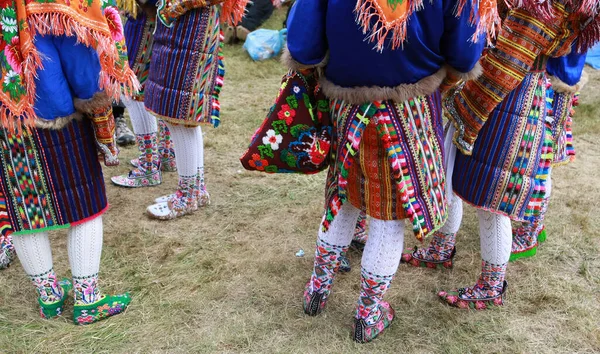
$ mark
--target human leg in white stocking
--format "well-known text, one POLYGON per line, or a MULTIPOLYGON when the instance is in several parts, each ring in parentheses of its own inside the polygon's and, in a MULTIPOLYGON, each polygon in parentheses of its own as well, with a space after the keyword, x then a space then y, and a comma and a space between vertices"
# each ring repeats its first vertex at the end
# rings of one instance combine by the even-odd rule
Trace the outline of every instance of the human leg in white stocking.
POLYGON ((68 235, 68 253, 73 277, 75 305, 74 310, 74 320, 76 324, 89 324, 123 312, 131 300, 128 294, 112 296, 108 295, 102 295, 98 286, 98 276, 102 251, 103 233, 102 217, 96 218, 71 228, 68 235))
POLYGON ((451 268, 453 265, 453 258, 455 251, 456 234, 460 228, 463 215, 463 207, 462 200, 456 194, 451 193, 448 208, 448 219, 441 229, 435 232, 428 247, 424 248, 417 248, 404 253, 402 257, 402 261, 416 267, 441 268, 451 268))
POLYGON ((68 251, 70 264, 73 277, 75 304, 90 304, 96 302, 100 297, 100 290, 97 283, 100 264, 100 259, 102 250, 103 232, 102 218, 98 217, 80 225, 74 226, 69 230, 68 239, 68 251))
POLYGON ((70 283, 66 282, 60 282, 53 268, 53 263, 50 243, 47 232, 13 236, 15 250, 23 268, 35 287, 39 297, 40 311, 41 317, 50 318, 62 314, 62 308, 66 294, 70 288, 70 283))
MULTIPOLYGON (((140 187, 157 185, 161 183, 160 164, 160 159, 158 153, 158 130, 156 118, 149 114, 146 110, 143 102, 132 100, 123 100, 129 112, 139 151, 139 156, 136 167, 126 175, 116 176, 110 179, 117 185, 127 187, 140 187)), ((132 161, 133 164, 137 163, 132 161)))
POLYGON ((333 281, 340 268, 340 258, 348 249, 353 237, 356 221, 361 211, 349 203, 345 203, 340 209, 337 215, 332 222, 327 231, 323 231, 322 223, 319 229, 314 262, 313 272, 304 294, 304 309, 307 314, 311 315, 315 315, 321 312, 324 307, 332 286, 333 281))
POLYGON ((394 312, 387 302, 383 301, 383 297, 389 288, 400 263, 404 241, 403 220, 397 220, 385 221, 372 218, 370 223, 368 239, 363 254, 361 276, 361 290, 355 315, 355 321, 353 337, 357 342, 366 342, 370 341, 379 335, 381 331, 388 327, 394 316, 394 312))
POLYGON ((201 158, 199 155, 203 154, 203 142, 201 130, 197 127, 188 127, 166 123, 171 133, 174 142, 175 154, 179 177, 178 189, 175 194, 170 197, 168 202, 164 203, 158 203, 149 207, 147 210, 150 216, 162 220, 168 220, 191 213, 198 209, 197 190, 198 176, 200 169, 201 158))
POLYGON ((507 265, 510 256, 511 246, 511 226, 510 219, 506 216, 497 214, 482 210, 478 210, 482 264, 482 272, 477 282, 473 287, 463 288, 449 292, 441 292, 439 295, 450 305, 463 308, 485 309, 494 305, 498 306, 503 304, 502 296, 505 290, 504 281, 507 265))

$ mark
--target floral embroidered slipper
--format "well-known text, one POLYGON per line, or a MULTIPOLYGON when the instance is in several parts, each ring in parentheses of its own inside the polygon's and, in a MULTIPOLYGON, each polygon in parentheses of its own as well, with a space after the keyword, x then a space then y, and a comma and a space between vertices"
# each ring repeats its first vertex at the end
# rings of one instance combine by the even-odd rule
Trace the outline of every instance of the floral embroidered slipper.
POLYGON ((159 170, 149 173, 144 173, 136 169, 137 170, 130 171, 128 174, 112 177, 111 180, 114 184, 118 186, 130 188, 134 188, 154 186, 160 185, 162 183, 162 179, 161 172, 159 170))
POLYGON ((172 202, 167 202, 157 203, 148 207, 147 210, 148 215, 152 218, 160 220, 172 220, 192 213, 198 210, 198 203, 192 203, 192 205, 180 207, 173 207, 172 202))
POLYGON ((492 296, 479 296, 479 294, 471 288, 462 288, 448 292, 442 291, 438 293, 438 295, 442 301, 453 307, 464 309, 484 310, 499 306, 503 306, 504 302, 504 296, 508 285, 506 281, 504 281, 502 291, 492 296))
POLYGON ((388 302, 382 301, 380 305, 381 316, 373 325, 367 325, 364 319, 355 318, 354 321, 352 333, 353 340, 359 343, 366 343, 370 342, 380 335, 384 330, 390 326, 395 316, 395 312, 388 302))
POLYGON ((102 298, 95 303, 83 305, 75 305, 73 317, 75 325, 85 325, 93 323, 121 313, 127 308, 131 301, 131 296, 127 293, 122 295, 116 295, 112 296, 108 295, 103 295, 102 298))
POLYGON ((311 293, 310 290, 310 280, 306 286, 303 297, 303 308, 305 313, 310 316, 316 316, 322 312, 326 304, 330 291, 324 291, 320 293, 315 291, 311 293))
POLYGON ((528 231, 523 231, 519 229, 513 230, 513 240, 511 254, 508 262, 513 262, 519 259, 532 257, 537 254, 537 248, 539 244, 545 241, 547 237, 545 226, 538 233, 537 237, 532 237, 525 233, 528 231))
POLYGON ((401 262, 406 263, 412 266, 417 267, 421 267, 433 269, 449 269, 453 268, 453 259, 456 253, 456 247, 454 247, 450 255, 450 259, 432 259, 434 258, 427 259, 417 256, 418 247, 415 246, 414 249, 408 249, 402 254, 401 258, 401 262))
POLYGON ((45 319, 50 319, 62 315, 65 302, 68 297, 68 294, 73 287, 71 282, 66 278, 58 282, 63 292, 62 299, 52 303, 47 303, 43 302, 39 297, 38 301, 40 308, 40 313, 41 317, 45 319))

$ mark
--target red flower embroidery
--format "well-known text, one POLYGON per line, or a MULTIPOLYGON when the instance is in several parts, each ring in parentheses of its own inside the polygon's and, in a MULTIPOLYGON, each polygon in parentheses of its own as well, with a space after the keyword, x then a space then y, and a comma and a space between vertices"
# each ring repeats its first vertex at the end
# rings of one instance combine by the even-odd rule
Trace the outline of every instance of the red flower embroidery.
POLYGON ((278 118, 281 120, 285 120, 285 121, 287 125, 291 125, 296 114, 296 111, 286 104, 287 105, 282 105, 281 109, 278 113, 278 118))
POLYGON ((21 54, 20 45, 20 40, 18 36, 12 38, 11 42, 6 49, 5 54, 6 58, 12 69, 16 72, 20 74, 22 66, 23 59, 21 54))
POLYGON ((318 166, 323 163, 327 156, 329 151, 330 144, 327 140, 317 139, 314 144, 310 147, 309 154, 310 159, 311 163, 318 166))
POLYGON ((259 154, 254 154, 253 153, 252 158, 253 159, 248 162, 251 167, 255 168, 260 171, 264 171, 266 169, 264 168, 268 166, 268 161, 265 159, 261 159, 261 158, 259 154))

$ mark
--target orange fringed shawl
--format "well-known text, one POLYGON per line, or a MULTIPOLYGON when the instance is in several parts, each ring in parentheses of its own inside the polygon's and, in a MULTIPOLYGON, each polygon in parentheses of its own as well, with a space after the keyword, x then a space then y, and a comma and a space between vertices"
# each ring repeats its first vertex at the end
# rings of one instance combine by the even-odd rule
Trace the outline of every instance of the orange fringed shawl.
POLYGON ((20 132, 24 128, 28 130, 35 126, 34 104, 36 91, 35 80, 37 70, 43 69, 40 56, 35 47, 34 40, 36 33, 42 35, 59 35, 76 36, 79 42, 96 50, 98 54, 102 70, 100 74, 100 88, 113 98, 118 99, 122 93, 129 95, 137 91, 139 84, 134 74, 128 65, 126 47, 124 42, 123 29, 117 10, 109 6, 102 8, 100 0, 54 0, 50 3, 46 0, 0 0, 0 13, 2 29, 0 43, 0 63, 1 79, 0 102, 2 106, 0 113, 0 124, 11 132, 20 132))
MULTIPOLYGON (((424 4, 424 0, 358 0, 355 10, 357 23, 362 27, 364 34, 368 34, 367 39, 375 43, 377 50, 382 51, 388 34, 392 33, 391 42, 391 49, 396 49, 401 47, 406 38, 406 32, 409 18, 415 12, 423 8, 424 4)), ((472 2, 470 17, 470 22, 477 26, 477 30, 472 39, 475 43, 484 34, 489 42, 495 35, 496 28, 500 23, 496 0, 460 0, 457 7, 457 16, 461 15, 468 1, 472 2)))

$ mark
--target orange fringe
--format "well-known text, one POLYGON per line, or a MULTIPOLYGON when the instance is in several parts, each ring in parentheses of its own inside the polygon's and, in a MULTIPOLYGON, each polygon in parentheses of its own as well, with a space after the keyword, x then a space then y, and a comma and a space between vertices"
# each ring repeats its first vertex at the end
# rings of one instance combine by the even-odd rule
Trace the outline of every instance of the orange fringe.
MULTIPOLYGON (((125 65, 117 65, 118 52, 109 32, 105 33, 99 30, 86 27, 70 16, 63 13, 31 13, 27 16, 29 35, 33 38, 36 34, 45 35, 57 35, 76 36, 79 43, 95 49, 99 57, 102 70, 99 76, 99 86, 107 95, 116 100, 120 99, 121 94, 130 97, 139 91, 140 85, 135 74, 125 61, 125 65)), ((0 113, 0 123, 10 132, 16 134, 22 134, 24 129, 29 133, 35 125, 36 115, 34 109, 34 100, 36 93, 36 87, 35 82, 37 70, 43 68, 40 56, 32 41, 27 40, 22 43, 22 52, 24 59, 22 77, 27 93, 27 99, 14 106, 10 105, 11 100, 2 100, 3 104, 8 105, 0 113)))
POLYGON ((485 36, 488 45, 493 43, 496 37, 496 33, 501 25, 501 20, 498 8, 497 0, 460 0, 457 9, 456 15, 461 16, 468 1, 471 1, 471 11, 469 19, 470 23, 477 26, 476 31, 470 40, 473 42, 477 42, 481 36, 485 36), (477 13, 475 12, 477 8, 477 13))
POLYGON ((391 44, 391 50, 401 47, 406 38, 407 24, 409 17, 415 12, 423 8, 423 0, 415 0, 410 2, 408 10, 400 17, 391 21, 384 20, 384 16, 376 0, 358 0, 355 10, 356 14, 356 21, 362 28, 364 34, 368 33, 367 40, 375 43, 376 48, 379 52, 383 51, 386 39, 390 33, 392 33, 391 44), (378 18, 375 23, 371 23, 374 18, 378 18))
POLYGON ((236 26, 242 19, 245 13, 245 10, 249 0, 225 0, 222 2, 221 17, 221 21, 232 26, 236 26))

